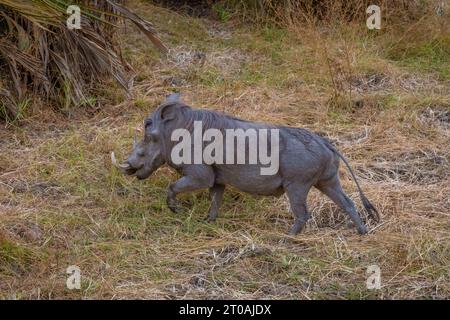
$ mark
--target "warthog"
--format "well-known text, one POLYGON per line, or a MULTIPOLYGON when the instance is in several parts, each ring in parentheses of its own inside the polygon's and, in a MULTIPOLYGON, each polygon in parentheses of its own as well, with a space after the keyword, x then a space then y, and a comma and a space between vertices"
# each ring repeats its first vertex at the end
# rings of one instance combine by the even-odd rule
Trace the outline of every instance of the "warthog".
POLYGON ((148 178, 158 167, 166 164, 178 171, 183 176, 168 188, 167 201, 168 207, 174 212, 178 212, 180 208, 176 198, 177 194, 206 188, 210 190, 211 204, 207 219, 212 222, 216 219, 226 185, 230 185, 244 192, 261 195, 281 195, 286 192, 295 218, 290 234, 295 235, 300 231, 310 217, 306 201, 309 190, 314 186, 326 195, 349 215, 360 234, 366 234, 367 230, 353 202, 342 189, 338 175, 340 158, 349 170, 359 192, 363 205, 372 219, 379 221, 378 212, 365 196, 347 160, 326 139, 304 129, 266 124, 247 121, 212 111, 193 109, 180 100, 179 94, 171 94, 144 122, 145 128, 142 140, 138 142, 135 134, 132 153, 124 163, 119 165, 111 152, 112 163, 124 174, 133 175, 140 179, 148 178), (277 172, 270 175, 261 174, 262 163, 251 164, 208 163, 174 163, 172 152, 177 142, 173 141, 173 134, 178 128, 193 133, 196 121, 201 121, 202 129, 215 129, 221 132, 231 129, 277 130, 279 135, 278 145, 279 165, 277 172))

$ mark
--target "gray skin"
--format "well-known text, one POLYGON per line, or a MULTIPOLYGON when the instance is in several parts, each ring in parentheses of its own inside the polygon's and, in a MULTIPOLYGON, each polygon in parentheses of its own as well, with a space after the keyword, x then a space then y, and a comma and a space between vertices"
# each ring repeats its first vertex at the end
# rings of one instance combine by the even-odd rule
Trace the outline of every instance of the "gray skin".
POLYGON ((378 212, 364 195, 346 159, 325 139, 304 129, 271 125, 246 121, 211 111, 194 109, 188 106, 180 100, 179 94, 171 94, 145 121, 145 131, 142 139, 138 144, 135 137, 134 149, 124 164, 117 165, 120 171, 128 175, 133 175, 140 179, 146 179, 163 164, 168 164, 183 176, 168 188, 167 201, 168 207, 174 212, 179 212, 180 206, 176 198, 176 194, 209 188, 211 203, 207 219, 215 222, 226 185, 230 185, 244 192, 260 195, 280 195, 287 193, 295 220, 289 234, 294 235, 301 231, 310 216, 306 201, 309 190, 314 186, 326 195, 344 211, 348 214, 360 234, 366 234, 367 230, 353 202, 342 189, 338 175, 339 163, 342 159, 350 172, 357 186, 362 202, 370 217, 378 222, 379 218, 378 212), (279 129, 279 171, 274 175, 260 175, 261 164, 241 164, 237 165, 221 164, 190 164, 174 165, 171 160, 171 149, 177 142, 171 141, 171 132, 178 128, 184 128, 192 132, 195 120, 203 122, 203 132, 209 128, 215 128, 219 130, 241 128, 245 130, 249 128, 275 128, 279 129))

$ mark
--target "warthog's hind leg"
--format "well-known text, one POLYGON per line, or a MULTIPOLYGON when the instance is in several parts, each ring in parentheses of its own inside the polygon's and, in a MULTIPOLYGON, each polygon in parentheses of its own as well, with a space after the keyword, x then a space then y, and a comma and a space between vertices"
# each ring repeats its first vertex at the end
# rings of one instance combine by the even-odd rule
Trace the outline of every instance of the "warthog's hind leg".
POLYGON ((335 203, 343 210, 348 214, 355 225, 357 229, 359 234, 367 234, 367 229, 362 221, 360 216, 352 200, 347 196, 343 190, 337 175, 329 180, 319 183, 316 187, 325 194, 335 203))
POLYGON ((292 183, 285 187, 285 190, 289 199, 291 208, 295 218, 294 223, 289 232, 290 235, 295 235, 301 231, 309 218, 311 217, 307 209, 306 201, 308 193, 310 189, 310 185, 306 185, 301 183, 292 183))
POLYGON ((209 222, 214 222, 216 219, 218 212, 218 210, 222 202, 225 186, 220 184, 214 184, 214 186, 209 189, 210 193, 211 204, 207 218, 208 223, 209 222))

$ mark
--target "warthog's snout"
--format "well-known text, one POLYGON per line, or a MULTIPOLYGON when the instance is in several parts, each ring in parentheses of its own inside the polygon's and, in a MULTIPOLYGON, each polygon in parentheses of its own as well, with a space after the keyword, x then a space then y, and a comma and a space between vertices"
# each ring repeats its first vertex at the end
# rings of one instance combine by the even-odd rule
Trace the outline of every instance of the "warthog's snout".
POLYGON ((118 161, 116 159, 114 152, 111 152, 111 159, 112 163, 121 173, 129 175, 134 175, 139 168, 135 168, 129 163, 127 161, 123 163, 118 163, 118 161))
POLYGON ((138 179, 142 179, 148 176, 146 173, 142 172, 144 168, 144 163, 145 163, 143 155, 138 146, 138 140, 137 135, 140 130, 136 127, 133 140, 133 151, 126 161, 120 164, 116 159, 114 152, 111 152, 111 160, 113 165, 122 173, 128 175, 135 175, 138 179))

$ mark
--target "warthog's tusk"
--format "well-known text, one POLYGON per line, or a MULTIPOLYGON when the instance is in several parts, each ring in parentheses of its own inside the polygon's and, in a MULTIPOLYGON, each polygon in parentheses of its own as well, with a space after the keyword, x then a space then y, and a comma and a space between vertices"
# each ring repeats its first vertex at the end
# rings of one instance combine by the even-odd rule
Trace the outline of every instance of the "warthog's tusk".
POLYGON ((138 131, 140 134, 141 130, 137 127, 135 127, 134 135, 133 140, 133 148, 136 148, 138 142, 137 141, 137 137, 138 131))
POLYGON ((127 163, 123 164, 119 164, 116 159, 115 156, 114 152, 111 152, 111 158, 112 164, 118 168, 119 169, 125 170, 130 168, 130 164, 127 163))

